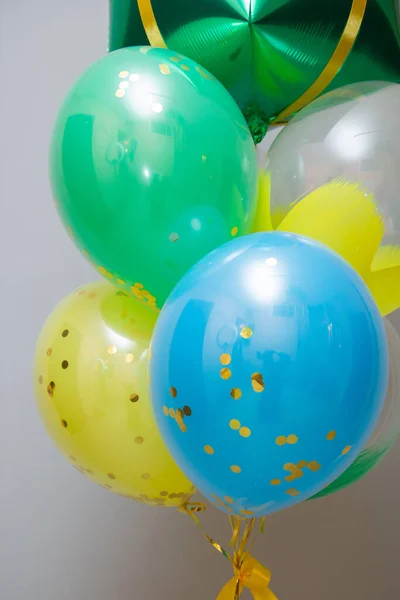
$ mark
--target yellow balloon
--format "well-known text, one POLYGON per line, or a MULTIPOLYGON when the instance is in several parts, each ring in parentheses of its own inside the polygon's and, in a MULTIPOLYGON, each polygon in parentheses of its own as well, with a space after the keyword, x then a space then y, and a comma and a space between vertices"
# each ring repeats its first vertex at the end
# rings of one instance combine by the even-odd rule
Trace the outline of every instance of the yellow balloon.
POLYGON ((105 488, 133 499, 155 505, 177 507, 186 503, 196 490, 175 464, 161 438, 154 419, 148 394, 147 364, 151 337, 157 315, 148 307, 137 302, 126 293, 105 282, 96 282, 85 286, 69 295, 57 306, 44 325, 37 344, 34 365, 34 387, 39 413, 50 436, 63 455, 82 473, 105 488))

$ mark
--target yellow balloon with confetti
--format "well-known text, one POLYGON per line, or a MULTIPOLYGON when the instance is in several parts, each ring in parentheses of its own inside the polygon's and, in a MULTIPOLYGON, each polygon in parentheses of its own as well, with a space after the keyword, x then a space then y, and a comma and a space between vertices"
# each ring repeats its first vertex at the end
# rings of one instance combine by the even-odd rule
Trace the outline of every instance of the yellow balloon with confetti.
MULTIPOLYGON (((147 366, 151 336, 157 315, 147 306, 138 303, 125 292, 117 289, 105 282, 96 282, 85 286, 66 297, 54 310, 46 322, 39 336, 34 363, 34 387, 39 414, 50 436, 61 453, 83 474, 109 490, 135 500, 158 506, 178 507, 185 505, 196 489, 175 464, 160 436, 152 412, 148 392, 147 366)), ((185 414, 182 419, 191 418, 185 414)))

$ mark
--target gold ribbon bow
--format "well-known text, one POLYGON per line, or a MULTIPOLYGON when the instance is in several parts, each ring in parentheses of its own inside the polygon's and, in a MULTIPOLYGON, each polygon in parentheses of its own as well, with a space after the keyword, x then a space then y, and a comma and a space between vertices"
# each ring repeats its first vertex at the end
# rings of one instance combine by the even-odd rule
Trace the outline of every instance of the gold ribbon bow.
POLYGON ((233 563, 234 575, 224 586, 218 595, 216 600, 238 600, 244 588, 248 588, 251 592, 254 600, 277 600, 276 595, 270 590, 269 585, 271 577, 270 571, 257 560, 245 551, 241 557, 237 557, 235 552, 233 563))

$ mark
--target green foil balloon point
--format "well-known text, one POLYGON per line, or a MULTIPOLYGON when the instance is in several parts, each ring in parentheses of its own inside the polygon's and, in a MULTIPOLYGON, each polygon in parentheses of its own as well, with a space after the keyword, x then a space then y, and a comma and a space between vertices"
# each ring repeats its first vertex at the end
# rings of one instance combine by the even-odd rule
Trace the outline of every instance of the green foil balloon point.
POLYGON ((90 68, 73 87, 60 110, 55 126, 50 151, 50 178, 58 209, 71 237, 104 276, 156 310, 160 309, 169 293, 188 268, 213 249, 234 237, 251 232, 256 208, 257 184, 257 159, 254 145, 244 118, 231 96, 213 76, 193 61, 170 51, 147 47, 127 48, 108 54, 90 68))
POLYGON ((265 115, 264 129, 270 121, 309 90, 330 63, 330 74, 319 91, 289 113, 288 117, 321 93, 355 82, 376 79, 400 82, 400 35, 397 3, 393 0, 253 0, 197 0, 189 2, 178 0, 110 0, 110 50, 148 42, 148 33, 154 45, 165 45, 196 60, 216 76, 231 93, 245 114, 255 138, 261 132, 254 126, 252 108, 256 106, 256 114, 265 115), (333 63, 332 58, 340 43, 341 50, 333 63))

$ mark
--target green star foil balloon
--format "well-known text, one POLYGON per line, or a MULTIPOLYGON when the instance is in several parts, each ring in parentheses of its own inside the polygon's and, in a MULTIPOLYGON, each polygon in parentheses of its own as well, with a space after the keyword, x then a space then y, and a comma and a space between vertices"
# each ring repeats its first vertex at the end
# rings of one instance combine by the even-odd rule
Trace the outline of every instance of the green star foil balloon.
POLYGON ((214 74, 231 93, 246 115, 256 141, 261 140, 269 119, 276 117, 283 121, 321 93, 354 82, 376 79, 400 81, 400 40, 397 2, 393 0, 195 0, 188 2, 177 0, 110 0, 110 27, 109 46, 111 50, 127 46, 148 43, 161 47, 165 45, 196 60, 214 74))
POLYGON ((250 233, 255 214, 257 195, 257 159, 254 144, 243 116, 231 96, 213 76, 193 61, 165 49, 147 47, 123 49, 106 55, 89 69, 73 87, 60 110, 55 125, 50 151, 50 177, 53 192, 61 218, 78 247, 108 280, 130 291, 135 297, 158 310, 172 289, 188 268, 211 250, 237 236, 250 233))

